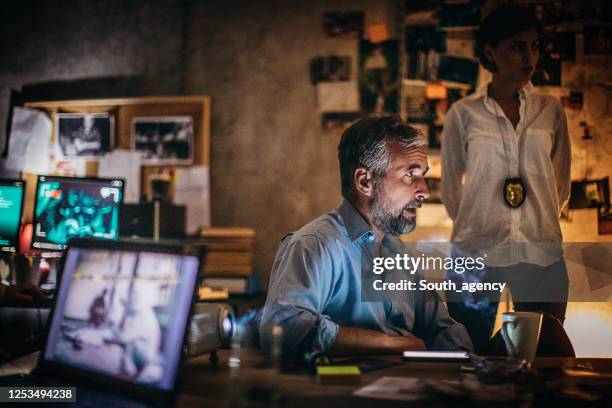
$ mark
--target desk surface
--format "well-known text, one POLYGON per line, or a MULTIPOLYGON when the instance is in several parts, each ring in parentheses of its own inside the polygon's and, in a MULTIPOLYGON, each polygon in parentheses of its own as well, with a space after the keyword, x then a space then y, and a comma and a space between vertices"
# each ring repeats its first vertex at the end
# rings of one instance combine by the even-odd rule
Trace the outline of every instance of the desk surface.
MULTIPOLYGON (((285 399, 283 406, 317 408, 350 406, 351 408, 370 407, 374 404, 379 408, 397 406, 399 402, 388 400, 376 400, 351 395, 354 391, 383 377, 409 377, 427 380, 458 380, 467 375, 460 371, 461 363, 402 363, 398 356, 376 357, 372 358, 394 361, 401 364, 392 367, 363 374, 359 385, 321 385, 316 382, 316 378, 302 370, 265 378, 270 374, 253 368, 241 381, 243 386, 264 383, 269 380, 276 381, 285 399)), ((187 407, 198 405, 210 407, 223 406, 227 393, 232 381, 227 361, 229 354, 228 350, 219 352, 220 362, 217 368, 212 367, 207 356, 200 357, 190 360, 183 369, 182 391, 177 405, 187 407)), ((590 363, 595 371, 606 374, 605 382, 612 385, 612 359, 584 359, 540 358, 535 362, 538 378, 519 387, 522 392, 534 391, 534 382, 540 382, 543 391, 545 381, 557 380, 565 381, 579 378, 569 376, 563 372, 562 368, 565 363, 570 362, 583 364, 590 363)), ((434 400, 430 398, 412 402, 410 406, 457 406, 462 401, 434 400)), ((464 400, 465 406, 473 406, 475 402, 464 400)), ((266 406, 270 403, 254 403, 255 406, 266 406)), ((591 381, 597 378, 601 382, 603 377, 590 377, 591 381)))
MULTIPOLYGON (((375 404, 377 408, 394 407, 400 405, 398 401, 373 399, 353 396, 354 391, 385 376, 418 378, 424 380, 460 380, 464 374, 459 369, 461 364, 457 363, 410 363, 398 364, 393 367, 362 374, 360 385, 320 385, 297 364, 279 376, 269 370, 255 369, 241 369, 238 386, 244 389, 258 385, 269 386, 273 381, 284 396, 284 400, 280 406, 317 408, 330 407, 338 408, 348 406, 352 408, 369 407, 375 404)), ((188 360, 184 365, 181 377, 181 392, 176 406, 183 407, 201 406, 212 407, 228 406, 226 398, 234 393, 228 391, 236 381, 231 375, 228 365, 229 351, 221 350, 219 354, 219 363, 216 368, 210 363, 207 355, 188 360)), ((521 395, 537 392, 531 400, 534 406, 550 406, 550 399, 554 394, 536 394, 544 391, 544 381, 558 381, 604 381, 612 385, 612 359, 601 359, 585 358, 575 359, 553 358, 538 358, 535 364, 539 374, 535 380, 517 387, 521 395), (561 369, 566 362, 571 362, 583 364, 590 363, 597 372, 606 374, 606 377, 577 377, 565 375, 561 369)), ((35 353, 0 367, 0 375, 5 375, 28 372, 36 364, 37 353, 35 353)), ((474 401, 451 399, 436 399, 428 398, 402 404, 413 406, 426 406, 430 408, 438 406, 474 406, 474 401)), ((399 357, 391 356, 378 356, 373 358, 401 363, 399 357)), ((249 406, 271 406, 270 402, 257 401, 249 403, 249 406)), ((593 406, 603 406, 611 401, 600 401, 593 406)), ((577 401, 578 405, 585 402, 577 401)), ((566 402, 572 400, 560 400, 566 402)))

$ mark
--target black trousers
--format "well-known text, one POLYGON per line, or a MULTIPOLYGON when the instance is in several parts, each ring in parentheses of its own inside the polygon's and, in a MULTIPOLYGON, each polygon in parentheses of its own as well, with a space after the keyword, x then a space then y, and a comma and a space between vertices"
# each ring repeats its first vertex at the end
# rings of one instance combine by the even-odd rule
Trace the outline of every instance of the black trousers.
MULTIPOLYGON (((558 261, 544 267, 532 264, 522 263, 505 267, 486 267, 486 271, 478 278, 483 282, 506 282, 511 289, 515 311, 546 312, 564 323, 569 287, 568 275, 564 259, 560 257, 558 261)), ((490 339, 494 325, 501 294, 497 291, 480 292, 470 298, 453 291, 446 291, 446 297, 450 316, 465 326, 472 340, 477 354, 486 355, 497 355, 505 353, 503 343, 499 342, 499 337, 495 339, 490 339)), ((474 281, 473 277, 465 276, 464 280, 474 281)), ((455 273, 450 270, 447 275, 455 273)))

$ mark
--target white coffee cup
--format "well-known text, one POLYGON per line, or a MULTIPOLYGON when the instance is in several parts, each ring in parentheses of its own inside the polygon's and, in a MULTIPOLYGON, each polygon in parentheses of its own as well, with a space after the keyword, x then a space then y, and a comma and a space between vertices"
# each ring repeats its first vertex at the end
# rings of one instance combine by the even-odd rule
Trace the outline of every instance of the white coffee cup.
POLYGON ((509 312, 501 314, 503 322, 501 332, 505 343, 508 356, 519 359, 523 359, 530 363, 534 361, 538 345, 543 316, 542 313, 530 312, 509 312))

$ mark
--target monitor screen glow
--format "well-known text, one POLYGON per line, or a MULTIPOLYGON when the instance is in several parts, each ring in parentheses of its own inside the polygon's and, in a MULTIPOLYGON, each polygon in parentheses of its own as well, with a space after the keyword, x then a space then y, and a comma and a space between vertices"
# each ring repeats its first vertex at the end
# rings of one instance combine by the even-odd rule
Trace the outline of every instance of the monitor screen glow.
POLYGON ((105 239, 117 239, 119 235, 119 211, 123 199, 124 181, 119 179, 87 179, 43 176, 39 176, 36 194, 36 202, 34 214, 32 247, 36 249, 63 250, 70 238, 80 238, 89 237, 105 239))
POLYGON ((8 252, 13 253, 17 251, 22 211, 25 182, 18 180, 0 180, 0 252, 8 252))
POLYGON ((72 247, 67 252, 64 269, 43 358, 51 362, 163 390, 171 390, 175 382, 198 271, 198 257, 188 255, 72 247))

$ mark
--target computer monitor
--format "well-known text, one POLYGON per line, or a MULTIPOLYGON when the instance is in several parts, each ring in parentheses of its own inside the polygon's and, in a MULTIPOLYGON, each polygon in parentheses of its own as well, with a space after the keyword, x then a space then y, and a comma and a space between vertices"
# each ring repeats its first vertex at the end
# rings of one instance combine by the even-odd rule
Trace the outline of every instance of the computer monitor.
POLYGON ((177 244, 138 241, 73 239, 66 252, 61 281, 50 320, 48 336, 39 360, 39 368, 54 375, 80 379, 99 385, 113 385, 114 391, 124 387, 131 392, 145 386, 146 391, 172 391, 175 386, 183 344, 196 287, 200 258, 195 249, 177 244))
POLYGON ((123 200, 125 180, 119 179, 77 178, 50 176, 39 176, 37 185, 32 238, 32 247, 36 249, 57 250, 64 250, 68 241, 72 238, 86 238, 117 239, 119 235, 119 212, 123 200))
POLYGON ((0 252, 5 253, 14 253, 18 251, 19 233, 24 199, 25 183, 23 180, 6 179, 0 179, 0 252))

